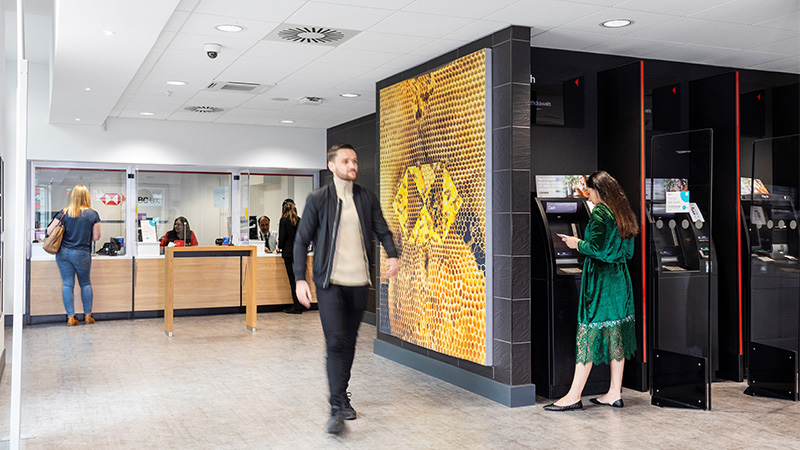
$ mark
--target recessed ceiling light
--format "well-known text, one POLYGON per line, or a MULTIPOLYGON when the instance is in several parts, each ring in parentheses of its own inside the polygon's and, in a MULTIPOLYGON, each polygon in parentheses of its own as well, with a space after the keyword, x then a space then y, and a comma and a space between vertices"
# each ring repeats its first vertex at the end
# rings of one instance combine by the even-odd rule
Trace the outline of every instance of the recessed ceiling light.
POLYGON ((613 19, 601 23, 600 25, 604 27, 611 28, 619 28, 628 26, 634 23, 632 20, 626 19, 613 19))
POLYGON ((111 36, 115 34, 115 32, 110 30, 104 30, 103 33, 104 34, 107 36, 111 36))
POLYGON ((75 118, 75 121, 79 121, 82 119, 78 118, 75 118))
POLYGON ((167 81, 166 84, 176 86, 183 86, 187 84, 188 83, 184 81, 174 80, 169 80, 171 81, 167 81))
POLYGON ((276 97, 271 99, 274 101, 279 101, 284 102, 282 101, 286 101, 290 100, 288 98, 276 97))
POLYGON ((295 122, 292 120, 281 120, 280 123, 289 124, 291 124, 295 122))
POLYGON ((343 93, 339 96, 346 98, 355 98, 360 97, 360 94, 354 93, 343 93))
POLYGON ((227 32, 240 32, 245 30, 246 29, 242 26, 234 24, 220 24, 222 25, 217 25, 215 28, 220 31, 227 32))
POLYGON ((141 112, 138 114, 145 116, 152 116, 156 114, 152 112, 151 112, 141 112))
POLYGON ((85 91, 90 91, 93 89, 89 87, 87 87, 86 86, 85 91))

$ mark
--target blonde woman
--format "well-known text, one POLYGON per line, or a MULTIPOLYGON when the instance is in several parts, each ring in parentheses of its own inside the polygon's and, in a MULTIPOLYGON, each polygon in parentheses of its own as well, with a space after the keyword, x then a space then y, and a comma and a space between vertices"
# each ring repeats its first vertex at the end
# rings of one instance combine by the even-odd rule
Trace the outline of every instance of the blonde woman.
POLYGON ((77 185, 72 190, 69 205, 57 214, 52 223, 48 226, 47 233, 50 234, 62 222, 64 226, 64 232, 61 244, 56 256, 56 260, 62 279, 62 298, 68 318, 66 323, 70 326, 78 325, 74 309, 74 288, 76 275, 80 287, 85 323, 90 324, 96 322, 92 317, 93 292, 90 279, 91 263, 91 242, 99 240, 101 236, 100 219, 98 213, 91 208, 91 201, 89 192, 85 186, 77 185))

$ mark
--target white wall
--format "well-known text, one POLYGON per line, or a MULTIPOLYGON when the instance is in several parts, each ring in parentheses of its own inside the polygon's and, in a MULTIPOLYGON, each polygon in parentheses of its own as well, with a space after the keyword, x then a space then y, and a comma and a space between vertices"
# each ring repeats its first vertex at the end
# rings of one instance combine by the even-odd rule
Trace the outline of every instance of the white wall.
MULTIPOLYGON (((5 47, 5 32, 0 30, 0 64, 0 156, 5 160, 7 144, 6 133, 6 86, 5 47)), ((3 269, 0 273, 0 278, 3 287, 5 285, 6 273, 8 273, 5 267, 11 265, 6 261, 7 257, 5 250, 5 234, 0 231, 0 254, 2 258, 3 269)), ((0 290, 0 318, 3 318, 4 311, 5 287, 0 290)), ((1 212, 4 226, 7 218, 5 212, 7 209, 5 198, 3 200, 3 211, 1 212)), ((5 348, 4 333, 0 333, 0 354, 5 348)), ((3 185, 2 189, 3 197, 6 197, 5 180, 5 174, 1 174, 2 178, 0 181, 3 185)), ((4 12, 5 8, 5 0, 0 0, 0 7, 4 12)), ((5 25, 7 18, 7 14, 3 13, 1 19, 5 25)))
MULTIPOLYGON (((48 123, 49 111, 49 66, 44 64, 31 64, 30 73, 28 148, 27 160, 129 164, 154 164, 167 165, 286 169, 325 169, 326 130, 152 120, 144 119, 108 119, 106 127, 75 125, 52 125, 48 123)), ((3 155, 9 168, 13 163, 15 115, 14 95, 16 87, 15 63, 5 71, 7 81, 4 86, 6 119, 3 155)), ((3 294, 4 312, 9 315, 13 304, 12 293, 13 266, 24 264, 25 255, 6 254, 5 258, 3 294)), ((28 201, 28 192, 16 192, 15 186, 16 180, 8 172, 4 182, 4 194, 9 201, 5 205, 6 211, 11 211, 15 200, 28 201)), ((6 230, 5 241, 20 238, 21 230, 6 230)))

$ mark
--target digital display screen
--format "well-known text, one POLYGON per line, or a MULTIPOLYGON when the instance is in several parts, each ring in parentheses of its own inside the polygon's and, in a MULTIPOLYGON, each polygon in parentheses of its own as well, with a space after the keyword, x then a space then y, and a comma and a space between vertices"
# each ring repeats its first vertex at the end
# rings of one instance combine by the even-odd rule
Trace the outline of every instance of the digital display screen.
POLYGON ((563 213, 576 213, 577 209, 578 203, 574 202, 546 202, 545 207, 546 213, 556 213, 554 214, 563 213))
POLYGON ((573 258, 577 256, 577 250, 569 249, 557 234, 562 234, 571 236, 574 235, 571 223, 566 222, 554 223, 550 222, 550 227, 556 258, 571 257, 573 258))

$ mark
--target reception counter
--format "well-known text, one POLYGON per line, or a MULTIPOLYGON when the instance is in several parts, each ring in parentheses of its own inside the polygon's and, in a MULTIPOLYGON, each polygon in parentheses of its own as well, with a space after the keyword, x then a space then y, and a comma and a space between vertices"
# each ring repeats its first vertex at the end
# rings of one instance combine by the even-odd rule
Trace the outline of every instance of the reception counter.
MULTIPOLYGON (((142 313, 130 315, 134 317, 154 317, 143 313, 164 311, 164 256, 135 258, 124 256, 94 256, 92 261, 93 313, 99 314, 142 313)), ((243 311, 247 291, 244 281, 247 262, 238 257, 179 259, 174 260, 174 307, 176 311, 221 308, 241 307, 243 311)), ((34 250, 30 263, 30 278, 29 313, 32 317, 65 315, 62 299, 62 282, 54 256, 34 250)), ((292 305, 291 291, 282 256, 274 254, 258 255, 256 259, 257 281, 257 305, 279 310, 281 305, 292 305)), ((75 294, 75 310, 79 315, 83 313, 79 287, 76 281, 75 294)), ((310 274, 313 256, 309 255, 307 266, 310 274)), ((315 285, 311 282, 312 298, 316 298, 315 285)))

